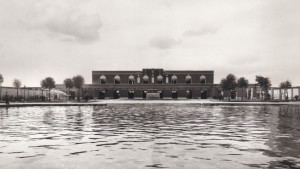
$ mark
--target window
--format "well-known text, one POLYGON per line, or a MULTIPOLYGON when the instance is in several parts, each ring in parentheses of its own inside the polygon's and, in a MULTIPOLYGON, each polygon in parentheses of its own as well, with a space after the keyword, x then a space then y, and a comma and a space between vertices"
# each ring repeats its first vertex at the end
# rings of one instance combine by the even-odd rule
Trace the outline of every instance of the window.
POLYGON ((130 75, 128 79, 128 83, 130 84, 134 84, 134 76, 132 75, 130 75))
POLYGON ((114 78, 114 83, 116 84, 120 84, 120 76, 118 75, 117 74, 114 78))
POLYGON ((146 75, 144 75, 143 78, 143 82, 144 84, 148 84, 149 82, 149 77, 146 75))
POLYGON ((185 79, 186 84, 191 84, 192 82, 192 77, 189 75, 187 75, 185 79))
POLYGON ((202 84, 206 84, 206 77, 203 75, 201 75, 200 78, 200 83, 202 84))
POLYGON ((100 77, 100 84, 105 84, 106 82, 106 76, 102 75, 100 77))
POLYGON ((163 78, 160 74, 157 78, 157 82, 158 84, 162 84, 163 80, 163 78))
POLYGON ((175 75, 174 74, 171 78, 171 82, 172 84, 176 84, 177 82, 177 76, 175 75))

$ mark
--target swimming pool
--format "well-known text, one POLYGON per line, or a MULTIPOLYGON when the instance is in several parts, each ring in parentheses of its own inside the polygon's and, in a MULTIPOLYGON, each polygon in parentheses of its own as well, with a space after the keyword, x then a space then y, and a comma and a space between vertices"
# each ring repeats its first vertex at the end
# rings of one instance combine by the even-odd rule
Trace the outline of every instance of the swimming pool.
POLYGON ((115 104, 106 106, 42 107, 0 108, 0 168, 98 168, 185 168, 189 169, 198 168, 286 168, 291 167, 300 168, 300 114, 298 106, 204 106, 193 104, 115 104))

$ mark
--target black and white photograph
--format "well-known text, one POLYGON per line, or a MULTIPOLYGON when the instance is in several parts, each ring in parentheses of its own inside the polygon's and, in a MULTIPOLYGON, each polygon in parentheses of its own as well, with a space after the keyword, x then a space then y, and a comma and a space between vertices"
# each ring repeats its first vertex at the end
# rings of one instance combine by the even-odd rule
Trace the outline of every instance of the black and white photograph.
POLYGON ((300 169, 300 4, 300 0, 0 0, 0 169, 300 169))

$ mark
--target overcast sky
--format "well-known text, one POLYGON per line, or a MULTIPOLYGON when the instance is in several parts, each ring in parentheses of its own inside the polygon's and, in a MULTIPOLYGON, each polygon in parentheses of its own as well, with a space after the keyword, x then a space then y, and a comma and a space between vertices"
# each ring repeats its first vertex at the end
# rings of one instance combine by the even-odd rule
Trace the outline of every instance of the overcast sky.
POLYGON ((300 56, 300 0, 225 0, 104 0, 0 0, 0 73, 4 78, 3 86, 11 86, 14 78, 20 79, 25 86, 39 86, 41 79, 51 75, 57 84, 61 84, 65 78, 80 74, 84 76, 86 83, 91 83, 92 70, 140 70, 144 68, 162 68, 166 70, 215 70, 215 83, 219 83, 221 79, 231 72, 238 77, 245 76, 251 83, 255 83, 255 74, 270 77, 274 87, 286 79, 291 80, 293 85, 300 85, 300 56))

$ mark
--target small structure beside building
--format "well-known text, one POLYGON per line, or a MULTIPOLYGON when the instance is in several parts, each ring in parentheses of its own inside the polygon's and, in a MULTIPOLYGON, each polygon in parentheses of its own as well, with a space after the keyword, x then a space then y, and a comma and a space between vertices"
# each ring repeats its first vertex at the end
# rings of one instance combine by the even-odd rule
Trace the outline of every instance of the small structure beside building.
POLYGON ((18 92, 17 91, 17 89, 12 87, 1 87, 2 93, 1 91, 1 95, 2 101, 6 94, 6 91, 10 101, 36 101, 49 98, 49 96, 52 101, 58 100, 56 101, 63 100, 67 100, 69 97, 66 93, 56 89, 52 89, 50 92, 50 97, 49 94, 49 90, 47 89, 43 89, 39 87, 22 87, 18 89, 18 92), (17 92, 18 94, 18 96, 17 97, 17 92))

